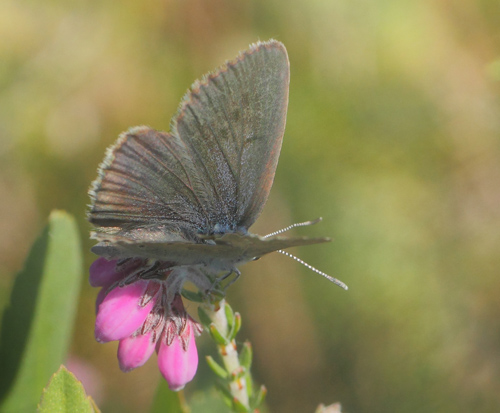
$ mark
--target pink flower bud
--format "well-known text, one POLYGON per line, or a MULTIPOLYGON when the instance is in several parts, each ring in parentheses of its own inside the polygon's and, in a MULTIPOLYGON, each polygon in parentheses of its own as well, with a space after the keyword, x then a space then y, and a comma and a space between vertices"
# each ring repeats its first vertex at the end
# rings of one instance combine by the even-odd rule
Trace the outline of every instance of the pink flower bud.
POLYGON ((158 352, 158 365, 161 373, 167 382, 171 390, 176 391, 181 390, 186 384, 192 380, 196 372, 198 363, 198 355, 194 335, 194 329, 190 322, 186 326, 186 330, 183 334, 188 334, 185 341, 179 335, 175 335, 171 344, 167 345, 164 339, 161 340, 158 352))
POLYGON ((110 286, 114 282, 121 278, 123 275, 119 273, 115 272, 115 269, 117 260, 108 260, 104 257, 100 257, 91 264, 89 271, 89 282, 91 286, 96 287, 110 286))
POLYGON ((152 331, 143 335, 131 336, 120 340, 117 353, 120 366, 120 369, 125 372, 131 371, 133 369, 142 366, 150 357, 155 349, 156 344, 153 340, 152 331))
POLYGON ((140 303, 148 287, 148 281, 141 280, 124 287, 116 287, 111 291, 107 295, 99 306, 95 326, 95 336, 97 341, 104 342, 123 339, 129 336, 137 330, 145 321, 155 302, 154 298, 141 307, 140 303))

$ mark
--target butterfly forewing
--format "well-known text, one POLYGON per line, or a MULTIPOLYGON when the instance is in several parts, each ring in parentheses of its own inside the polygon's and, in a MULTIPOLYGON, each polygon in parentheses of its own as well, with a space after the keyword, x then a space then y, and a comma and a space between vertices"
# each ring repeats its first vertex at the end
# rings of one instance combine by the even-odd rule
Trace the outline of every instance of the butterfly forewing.
POLYGON ((239 231, 244 232, 255 220, 261 211, 271 188, 282 142, 288 100, 289 66, 286 50, 280 42, 271 41, 256 44, 237 58, 194 84, 181 103, 178 114, 174 117, 170 134, 156 131, 146 127, 135 128, 121 136, 118 141, 109 151, 91 191, 92 202, 89 220, 106 233, 128 237, 135 241, 141 241, 141 234, 152 235, 142 229, 165 234, 165 239, 171 239, 170 233, 178 233, 190 241, 195 235, 239 231))
POLYGON ((273 180, 283 137, 288 99, 289 67, 286 51, 281 43, 274 41, 255 45, 236 59, 194 85, 186 96, 174 121, 174 128, 184 142, 198 169, 198 175, 206 185, 205 193, 210 195, 208 209, 211 213, 211 221, 215 230, 228 231, 247 229, 257 218, 268 196, 273 180))

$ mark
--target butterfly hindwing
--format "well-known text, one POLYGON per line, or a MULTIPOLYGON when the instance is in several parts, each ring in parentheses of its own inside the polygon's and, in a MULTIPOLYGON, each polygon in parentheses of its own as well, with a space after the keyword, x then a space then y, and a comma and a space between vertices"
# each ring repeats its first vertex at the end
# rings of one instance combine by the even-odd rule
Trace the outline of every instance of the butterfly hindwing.
POLYGON ((99 255, 112 259, 131 257, 129 256, 157 259, 172 262, 178 265, 202 264, 217 268, 223 267, 226 263, 229 269, 240 262, 246 262, 274 251, 292 247, 329 242, 329 238, 284 237, 280 236, 265 238, 251 234, 228 233, 218 237, 212 238, 210 243, 166 242, 132 242, 125 238, 114 237, 109 241, 102 239, 100 243, 93 247, 92 251, 99 255))
POLYGON ((192 160, 187 156, 179 139, 173 135, 156 131, 147 127, 137 127, 121 135, 115 145, 109 149, 106 157, 100 168, 98 179, 94 182, 91 194, 93 201, 89 215, 89 221, 98 227, 106 229, 116 228, 121 235, 131 234, 135 229, 166 229, 171 232, 182 230, 193 232, 207 224, 202 204, 190 181, 193 171, 192 160))

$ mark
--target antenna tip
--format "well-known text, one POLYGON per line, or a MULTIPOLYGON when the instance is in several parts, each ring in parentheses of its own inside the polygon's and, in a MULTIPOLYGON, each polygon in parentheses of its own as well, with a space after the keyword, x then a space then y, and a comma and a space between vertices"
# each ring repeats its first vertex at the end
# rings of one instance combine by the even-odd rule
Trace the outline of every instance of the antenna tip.
POLYGON ((333 282, 338 286, 345 290, 346 292, 349 289, 347 285, 341 281, 336 279, 332 277, 330 277, 329 280, 333 282))

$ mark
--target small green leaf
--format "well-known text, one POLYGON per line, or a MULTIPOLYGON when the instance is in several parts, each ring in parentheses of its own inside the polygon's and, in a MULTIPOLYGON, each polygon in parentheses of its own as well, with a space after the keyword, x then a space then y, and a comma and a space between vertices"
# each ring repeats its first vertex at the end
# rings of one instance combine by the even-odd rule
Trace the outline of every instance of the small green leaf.
POLYGON ((246 371, 245 378, 247 391, 247 395, 248 395, 250 399, 253 393, 253 383, 251 375, 249 371, 247 369, 246 371))
POLYGON ((256 395, 251 404, 254 409, 258 408, 264 401, 265 398, 267 394, 267 390, 265 386, 263 385, 262 385, 259 390, 259 391, 256 395))
POLYGON ((233 327, 231 331, 230 338, 231 340, 235 338, 239 331, 241 327, 242 323, 242 319, 240 313, 236 312, 234 318, 234 322, 233 327))
POLYGON ((222 379, 227 379, 228 375, 227 371, 221 366, 210 356, 206 356, 206 359, 207 363, 212 370, 216 375, 222 379))
POLYGON ((151 413, 187 413, 190 411, 184 399, 183 395, 183 391, 175 392, 169 389, 166 380, 160 379, 150 412, 151 413))
POLYGON ((31 249, 24 268, 17 276, 11 294, 9 307, 4 311, 0 336, 0 398, 2 402, 0 411, 6 412, 35 411, 41 392, 53 373, 62 364, 65 359, 71 337, 81 281, 82 262, 79 237, 76 224, 71 216, 64 212, 54 211, 50 216, 48 224, 31 249))
POLYGON ((216 326, 212 323, 209 327, 209 332, 214 341, 218 344, 224 346, 229 344, 229 340, 220 333, 216 326))
POLYGON ((181 293, 183 297, 192 302, 201 303, 203 302, 203 296, 200 292, 196 292, 184 289, 182 289, 181 293))
POLYGON ((232 309, 228 303, 226 301, 225 304, 224 308, 227 321, 227 325, 228 327, 227 329, 230 333, 231 331, 230 337, 232 334, 232 329, 233 331, 234 325, 234 313, 232 309))
POLYGON ((243 345, 241 351, 239 355, 239 360, 241 365, 246 368, 247 371, 249 371, 251 367, 252 362, 253 354, 251 343, 247 341, 243 345))
POLYGON ((84 388, 80 381, 62 365, 57 372, 52 377, 48 385, 43 391, 42 397, 39 405, 37 409, 38 413, 51 413, 55 412, 66 413, 93 413, 100 410, 94 410, 95 404, 90 397, 86 395, 84 388))

